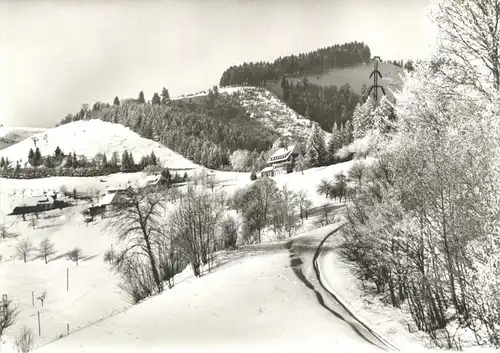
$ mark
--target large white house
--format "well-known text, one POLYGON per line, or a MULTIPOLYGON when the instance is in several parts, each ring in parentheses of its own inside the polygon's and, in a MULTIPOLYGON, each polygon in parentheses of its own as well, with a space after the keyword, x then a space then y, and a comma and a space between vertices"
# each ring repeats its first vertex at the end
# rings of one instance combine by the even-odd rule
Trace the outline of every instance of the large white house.
POLYGON ((271 177, 273 176, 285 174, 293 172, 294 167, 296 159, 300 153, 300 148, 296 145, 291 145, 279 149, 272 154, 269 158, 267 162, 267 166, 259 172, 262 177, 268 176, 271 177))

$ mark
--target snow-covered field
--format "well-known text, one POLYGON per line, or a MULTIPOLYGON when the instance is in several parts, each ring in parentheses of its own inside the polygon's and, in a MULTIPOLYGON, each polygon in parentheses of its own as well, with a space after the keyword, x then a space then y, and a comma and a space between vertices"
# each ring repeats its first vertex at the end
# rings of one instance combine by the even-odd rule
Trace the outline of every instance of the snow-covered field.
POLYGON ((93 158, 98 153, 106 153, 109 160, 113 152, 117 152, 120 156, 126 150, 132 153, 135 161, 140 162, 140 158, 154 152, 159 159, 161 164, 172 169, 191 169, 200 167, 179 154, 156 142, 143 138, 125 126, 97 120, 88 120, 69 123, 32 136, 12 146, 0 151, 0 157, 6 157, 11 161, 21 160, 22 165, 27 162, 29 149, 35 149, 35 143, 32 139, 36 138, 36 144, 43 156, 52 155, 58 146, 67 154, 74 152, 78 155, 83 155, 89 159, 93 158))

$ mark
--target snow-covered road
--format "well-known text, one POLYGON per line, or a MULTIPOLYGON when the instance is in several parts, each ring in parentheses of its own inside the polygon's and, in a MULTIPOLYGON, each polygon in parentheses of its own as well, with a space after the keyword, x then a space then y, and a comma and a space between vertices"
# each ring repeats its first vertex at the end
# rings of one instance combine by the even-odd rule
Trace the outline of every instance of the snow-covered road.
POLYGON ((322 249, 323 242, 328 236, 336 231, 338 227, 334 225, 334 229, 323 228, 322 231, 311 232, 302 237, 289 241, 286 245, 290 253, 290 257, 296 276, 312 290, 316 293, 319 304, 331 313, 333 319, 350 328, 357 336, 360 341, 364 341, 371 344, 373 348, 385 350, 396 350, 393 346, 361 321, 346 307, 341 299, 335 296, 334 292, 328 284, 327 277, 322 274, 322 268, 329 266, 333 266, 333 263, 325 263, 324 259, 326 251, 322 249))
POLYGON ((356 324, 354 320, 324 292, 320 291, 314 272, 312 261, 318 242, 334 228, 327 227, 309 233, 305 236, 283 243, 262 247, 263 252, 257 255, 250 254, 226 264, 213 273, 198 279, 190 278, 160 296, 155 297, 124 312, 40 348, 36 352, 152 352, 169 350, 174 351, 256 351, 261 350, 277 352, 361 352, 381 351, 382 345, 356 324), (320 305, 321 300, 328 309, 320 305))

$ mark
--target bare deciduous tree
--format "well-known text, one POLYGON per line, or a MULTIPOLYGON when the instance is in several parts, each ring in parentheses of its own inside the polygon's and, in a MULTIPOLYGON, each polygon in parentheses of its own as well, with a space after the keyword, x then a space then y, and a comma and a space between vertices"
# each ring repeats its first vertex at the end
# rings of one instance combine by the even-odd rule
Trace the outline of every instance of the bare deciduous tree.
POLYGON ((308 217, 308 212, 312 205, 312 203, 310 199, 309 198, 307 191, 304 190, 300 190, 297 195, 301 221, 302 225, 303 225, 304 218, 307 219, 308 217))
POLYGON ((49 260, 49 257, 56 254, 58 252, 55 250, 55 246, 54 243, 50 241, 50 239, 46 237, 41 241, 38 249, 37 249, 40 255, 44 258, 45 264, 47 264, 49 260))
POLYGON ((38 299, 41 303, 42 307, 44 306, 44 302, 47 296, 47 292, 45 289, 41 295, 37 297, 37 301, 38 299))
POLYGON ((23 326, 18 336, 16 336, 15 341, 14 343, 16 348, 22 353, 26 353, 31 351, 33 349, 34 345, 34 336, 32 330, 26 326, 23 326))
POLYGON ((68 254, 69 259, 74 262, 75 262, 78 267, 78 261, 81 259, 82 255, 82 251, 80 248, 76 247, 75 248, 71 250, 68 254))
POLYGON ((3 299, 0 302, 0 338, 2 337, 4 330, 13 325, 14 324, 19 313, 18 307, 14 305, 10 299, 3 299))
POLYGON ((221 213, 220 205, 217 201, 213 193, 209 194, 203 191, 197 191, 195 186, 189 184, 188 191, 184 197, 182 202, 174 212, 170 215, 169 222, 169 226, 179 245, 188 258, 191 263, 195 276, 201 276, 201 264, 210 264, 211 254, 214 250, 215 246, 215 237, 219 224, 221 213))
MULTIPOLYGON (((159 238, 163 236, 161 230, 161 220, 164 215, 164 207, 163 203, 166 199, 165 194, 157 190, 149 193, 143 190, 137 190, 129 189, 117 206, 113 214, 109 225, 116 233, 120 242, 126 245, 119 255, 117 263, 115 264, 116 268, 126 279, 130 280, 132 274, 128 273, 134 265, 138 267, 141 264, 141 270, 146 271, 146 267, 150 271, 149 275, 152 279, 157 291, 161 293, 164 289, 158 266, 158 261, 155 248, 159 242, 159 238), (145 259, 148 265, 142 264, 145 259)), ((151 295, 151 290, 146 294, 151 295)))
POLYGON ((38 213, 36 214, 32 214, 29 220, 30 226, 31 224, 32 229, 35 229, 36 225, 37 225, 38 213))
POLYGON ((240 224, 236 218, 232 216, 227 216, 223 221, 221 225, 221 230, 225 248, 233 249, 236 248, 239 228, 240 224))
POLYGON ((24 238, 26 239, 21 240, 16 247, 16 252, 19 258, 23 260, 26 264, 28 256, 35 250, 31 242, 28 238, 24 238))

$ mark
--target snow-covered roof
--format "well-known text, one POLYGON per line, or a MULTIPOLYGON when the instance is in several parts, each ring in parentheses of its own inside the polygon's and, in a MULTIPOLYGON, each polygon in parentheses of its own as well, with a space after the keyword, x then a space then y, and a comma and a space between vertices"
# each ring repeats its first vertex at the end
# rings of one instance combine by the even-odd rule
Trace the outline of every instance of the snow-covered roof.
POLYGON ((27 198, 23 200, 18 204, 17 203, 16 207, 32 207, 36 206, 41 203, 44 204, 48 204, 53 203, 53 199, 51 197, 43 196, 33 196, 27 198))
POLYGON ((268 163, 273 163, 285 160, 293 153, 299 153, 298 148, 298 146, 294 145, 292 145, 285 148, 280 148, 271 155, 268 161, 268 163))
POLYGON ((117 195, 116 193, 109 193, 105 195, 104 195, 99 201, 97 205, 98 206, 108 205, 112 203, 117 195))
POLYGON ((261 174, 263 172, 267 172, 273 170, 273 167, 272 166, 268 166, 261 170, 261 174))

